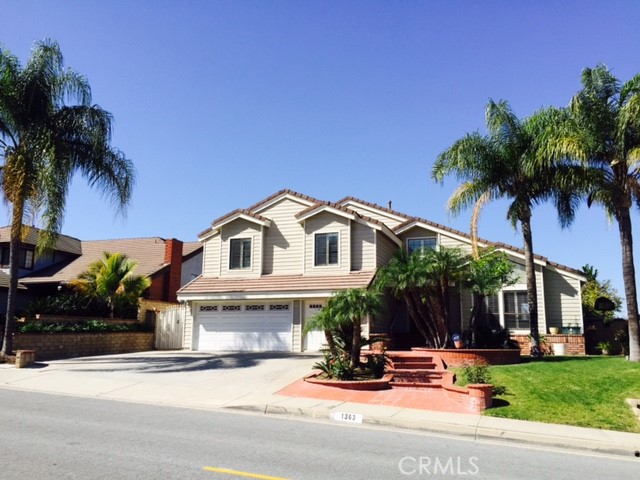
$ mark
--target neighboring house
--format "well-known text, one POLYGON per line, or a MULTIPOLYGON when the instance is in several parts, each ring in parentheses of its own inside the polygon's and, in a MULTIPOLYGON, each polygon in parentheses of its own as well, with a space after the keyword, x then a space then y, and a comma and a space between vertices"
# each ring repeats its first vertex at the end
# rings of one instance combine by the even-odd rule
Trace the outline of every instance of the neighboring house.
MULTIPOLYGON (((177 298, 188 305, 183 347, 195 350, 317 351, 325 340, 321 332, 302 333, 305 322, 320 310, 328 298, 336 291, 354 287, 366 287, 371 283, 378 268, 383 267, 400 247, 410 250, 425 247, 457 247, 470 252, 471 239, 468 234, 416 217, 351 197, 330 204, 289 190, 283 190, 246 209, 236 210, 213 221, 211 226, 198 236, 204 247, 202 275, 181 289, 177 298)), ((582 325, 581 283, 586 280, 581 272, 536 256, 535 261, 540 305, 539 322, 541 332, 552 326, 582 325)), ((493 244, 507 253, 515 265, 519 281, 486 301, 485 312, 515 333, 529 331, 523 250, 503 244, 493 244)), ((363 333, 389 333, 408 345, 420 343, 407 314, 399 303, 391 301, 386 313, 363 323, 363 333)), ((472 295, 456 286, 451 299, 452 329, 466 328, 472 303, 472 295)))
MULTIPOLYGON (((165 239, 158 237, 108 240, 84 241, 65 235, 59 235, 55 246, 50 254, 36 258, 35 254, 38 232, 38 228, 30 228, 21 246, 18 310, 23 308, 35 298, 54 294, 65 289, 68 282, 74 279, 93 262, 101 258, 104 252, 125 254, 139 263, 135 274, 149 276, 152 282, 144 298, 165 302, 177 302, 176 293, 179 288, 198 276, 202 270, 202 245, 198 242, 184 242, 174 239, 165 239)), ((2 227, 0 231, 1 268, 0 273, 0 305, 5 311, 8 282, 9 242, 9 227, 2 227)))

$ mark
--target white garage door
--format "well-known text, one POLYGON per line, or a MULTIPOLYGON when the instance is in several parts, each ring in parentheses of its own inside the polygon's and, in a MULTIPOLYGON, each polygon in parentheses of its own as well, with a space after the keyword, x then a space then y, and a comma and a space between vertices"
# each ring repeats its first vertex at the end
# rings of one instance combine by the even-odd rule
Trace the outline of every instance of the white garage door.
POLYGON ((276 304, 252 304, 208 305, 199 307, 196 324, 197 331, 196 350, 215 351, 291 351, 292 345, 292 310, 290 305, 285 303, 276 304))

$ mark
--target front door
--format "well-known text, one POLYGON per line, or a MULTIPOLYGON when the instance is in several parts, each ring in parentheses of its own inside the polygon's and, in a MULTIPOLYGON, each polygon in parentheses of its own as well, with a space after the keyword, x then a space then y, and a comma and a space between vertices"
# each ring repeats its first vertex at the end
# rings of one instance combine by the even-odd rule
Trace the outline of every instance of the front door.
MULTIPOLYGON (((323 330, 311 330, 304 336, 303 343, 303 351, 318 352, 326 345, 326 339, 323 330)), ((304 320, 305 322, 319 312, 325 304, 324 300, 314 301, 305 301, 304 320)))

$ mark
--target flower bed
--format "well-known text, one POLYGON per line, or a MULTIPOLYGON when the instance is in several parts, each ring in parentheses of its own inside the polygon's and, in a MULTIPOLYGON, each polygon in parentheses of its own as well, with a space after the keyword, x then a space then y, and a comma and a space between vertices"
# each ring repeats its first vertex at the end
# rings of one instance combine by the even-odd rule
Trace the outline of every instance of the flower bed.
POLYGON ((381 379, 361 380, 348 381, 342 380, 319 378, 322 374, 318 372, 315 372, 303 378, 305 381, 310 383, 346 389, 357 390, 382 390, 391 388, 389 384, 393 377, 391 374, 385 374, 381 379))

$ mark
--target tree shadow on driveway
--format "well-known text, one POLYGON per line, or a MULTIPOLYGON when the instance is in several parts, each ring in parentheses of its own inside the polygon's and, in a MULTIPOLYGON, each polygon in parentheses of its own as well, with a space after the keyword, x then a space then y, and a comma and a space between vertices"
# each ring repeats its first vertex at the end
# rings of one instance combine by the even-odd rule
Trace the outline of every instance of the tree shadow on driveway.
POLYGON ((88 357, 75 359, 61 360, 55 364, 57 368, 69 366, 69 370, 88 372, 133 372, 156 373, 191 372, 237 369, 243 369, 257 366, 270 360, 297 360, 312 362, 317 359, 318 355, 308 354, 297 354, 273 352, 247 353, 234 352, 226 353, 180 352, 173 353, 166 352, 152 352, 147 355, 143 354, 101 357, 88 357))

